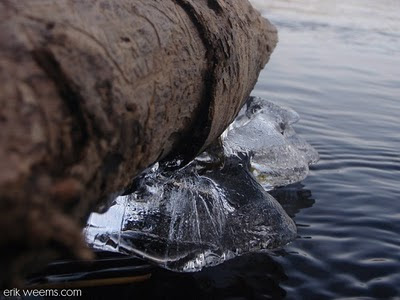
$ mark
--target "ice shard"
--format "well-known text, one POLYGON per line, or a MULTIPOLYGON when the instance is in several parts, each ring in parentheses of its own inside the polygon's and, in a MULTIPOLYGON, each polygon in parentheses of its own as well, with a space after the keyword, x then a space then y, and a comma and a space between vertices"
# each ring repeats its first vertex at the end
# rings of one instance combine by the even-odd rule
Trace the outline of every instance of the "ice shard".
POLYGON ((280 205, 263 187, 269 188, 276 185, 283 185, 303 179, 308 170, 308 165, 318 160, 318 155, 311 146, 295 134, 290 125, 299 119, 295 112, 259 98, 250 98, 247 107, 242 110, 238 118, 227 130, 222 137, 220 146, 216 145, 184 167, 171 169, 172 164, 180 165, 174 161, 155 164, 135 179, 132 193, 116 198, 107 212, 103 214, 92 213, 85 230, 87 242, 93 248, 138 256, 170 270, 190 272, 199 270, 206 266, 213 266, 233 257, 247 253, 279 248, 285 245, 296 237, 296 226, 280 205))
POLYGON ((297 113, 291 109, 279 106, 271 102, 258 97, 250 97, 246 107, 244 107, 236 120, 226 131, 222 137, 226 156, 236 155, 239 153, 244 153, 250 157, 251 171, 263 187, 267 190, 277 186, 283 186, 303 180, 308 174, 310 164, 316 163, 319 159, 317 151, 295 132, 292 125, 298 121, 299 117, 297 113))

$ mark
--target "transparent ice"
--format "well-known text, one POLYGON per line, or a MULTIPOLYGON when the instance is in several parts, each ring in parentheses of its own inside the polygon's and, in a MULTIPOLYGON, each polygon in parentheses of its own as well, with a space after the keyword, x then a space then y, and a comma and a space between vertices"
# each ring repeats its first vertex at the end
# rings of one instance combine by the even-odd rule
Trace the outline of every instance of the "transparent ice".
POLYGON ((319 156, 316 150, 303 139, 297 135, 291 125, 299 120, 299 116, 294 110, 277 105, 273 103, 257 97, 251 97, 247 103, 247 107, 243 108, 236 120, 222 135, 223 143, 226 156, 236 155, 239 153, 246 153, 250 158, 251 171, 264 188, 268 190, 278 186, 282 186, 301 181, 308 175, 309 165, 315 163, 319 160, 319 156))
POLYGON ((292 110, 280 107, 263 99, 252 97, 235 121, 221 137, 222 145, 218 143, 184 167, 172 169, 171 165, 179 163, 173 161, 154 165, 142 173, 134 182, 133 193, 116 198, 106 213, 102 214, 93 213, 89 219, 85 233, 88 244, 95 249, 117 252, 141 257, 170 270, 187 272, 200 270, 204 267, 216 265, 228 259, 247 253, 280 248, 288 243, 296 237, 296 226, 277 201, 264 189, 299 181, 307 175, 308 165, 318 160, 318 154, 309 144, 295 134, 291 124, 298 120, 298 115, 292 110))

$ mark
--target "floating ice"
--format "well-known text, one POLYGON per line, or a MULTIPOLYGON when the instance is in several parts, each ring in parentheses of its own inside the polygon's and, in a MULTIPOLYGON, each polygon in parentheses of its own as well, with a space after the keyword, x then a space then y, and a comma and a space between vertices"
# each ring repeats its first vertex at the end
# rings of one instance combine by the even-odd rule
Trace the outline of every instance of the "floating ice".
POLYGON ((242 110, 237 119, 227 130, 223 135, 223 143, 226 156, 236 155, 239 153, 246 153, 250 158, 251 170, 253 174, 265 189, 270 189, 277 186, 282 186, 301 181, 308 175, 309 165, 315 163, 319 160, 318 154, 313 147, 309 145, 306 141, 297 135, 291 125, 299 120, 299 116, 296 112, 289 108, 282 107, 258 97, 251 97, 247 103, 247 107, 242 110))
POLYGON ((226 260, 245 253, 280 248, 295 238, 296 230, 294 223, 275 199, 255 179, 261 180, 264 187, 287 184, 304 178, 308 170, 308 164, 318 160, 318 155, 312 147, 296 135, 290 124, 298 120, 298 115, 292 110, 283 108, 259 98, 250 98, 248 105, 224 134, 222 138, 222 147, 215 146, 184 167, 176 170, 165 168, 175 162, 156 164, 144 172, 135 180, 133 193, 116 198, 108 211, 103 214, 92 213, 85 231, 86 239, 90 246, 96 249, 104 250, 139 256, 165 268, 177 271, 197 271, 204 267, 218 264, 226 260))

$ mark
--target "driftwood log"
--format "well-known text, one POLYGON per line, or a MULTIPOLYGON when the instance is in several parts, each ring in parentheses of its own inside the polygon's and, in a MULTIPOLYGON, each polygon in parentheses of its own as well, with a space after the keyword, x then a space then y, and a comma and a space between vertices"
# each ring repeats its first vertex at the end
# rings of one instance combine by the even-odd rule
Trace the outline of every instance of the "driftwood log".
POLYGON ((36 268, 50 259, 65 255, 78 258, 91 258, 91 253, 86 247, 81 235, 81 229, 89 213, 105 203, 108 198, 123 191, 138 173, 155 161, 175 154, 188 161, 214 141, 233 119, 253 88, 260 71, 266 63, 277 42, 277 30, 244 0, 5 0, 0 2, 0 260, 0 281, 4 283, 36 268))

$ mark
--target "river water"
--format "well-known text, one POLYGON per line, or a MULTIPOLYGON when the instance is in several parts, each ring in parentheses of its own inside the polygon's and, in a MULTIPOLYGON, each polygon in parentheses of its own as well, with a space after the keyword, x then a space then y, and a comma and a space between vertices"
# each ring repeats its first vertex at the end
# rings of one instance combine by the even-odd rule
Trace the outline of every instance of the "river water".
POLYGON ((308 178, 301 183, 281 188, 271 192, 295 221, 298 231, 297 239, 281 250, 272 253, 246 255, 197 273, 183 274, 157 269, 147 283, 124 290, 125 295, 140 295, 140 298, 189 299, 400 299, 400 0, 340 0, 320 1, 316 0, 278 1, 252 0, 253 4, 278 27, 280 41, 266 68, 261 74, 253 94, 292 108, 303 118, 294 128, 317 149, 320 155, 320 162, 312 167, 308 178))
POLYGON ((257 1, 253 3, 278 27, 280 41, 253 94, 293 107, 303 117, 296 129, 320 152, 321 159, 304 182, 302 196, 291 206, 297 224, 299 237, 278 256, 273 258, 282 268, 288 279, 279 283, 289 299, 314 299, 352 297, 391 298, 400 297, 400 1, 392 0, 304 1, 257 1))

